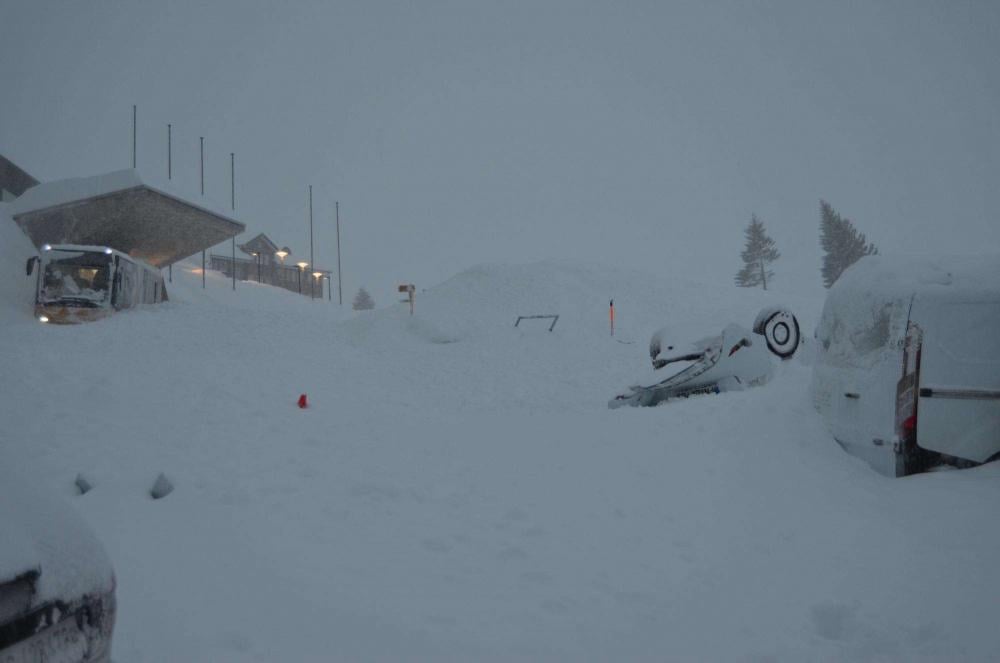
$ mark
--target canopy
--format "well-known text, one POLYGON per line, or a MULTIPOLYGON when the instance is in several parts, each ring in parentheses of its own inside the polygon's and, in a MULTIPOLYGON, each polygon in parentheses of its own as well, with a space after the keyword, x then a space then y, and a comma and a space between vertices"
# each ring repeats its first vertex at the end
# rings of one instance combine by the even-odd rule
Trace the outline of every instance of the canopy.
POLYGON ((135 170, 126 170, 88 178, 79 178, 39 184, 29 189, 11 204, 12 217, 37 247, 47 244, 80 244, 105 246, 121 251, 157 267, 164 267, 244 232, 245 225, 223 214, 147 183, 135 170))

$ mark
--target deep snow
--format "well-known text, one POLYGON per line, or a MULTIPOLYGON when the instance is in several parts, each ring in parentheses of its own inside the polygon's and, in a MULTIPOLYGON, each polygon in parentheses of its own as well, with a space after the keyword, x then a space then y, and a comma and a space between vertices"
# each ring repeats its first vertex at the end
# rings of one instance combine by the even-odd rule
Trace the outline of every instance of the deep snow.
POLYGON ((993 524, 1000 499, 1000 468, 994 465, 890 480, 835 445, 808 400, 809 352, 783 365, 767 387, 646 409, 607 410, 607 400, 648 369, 648 334, 668 321, 693 338, 716 333, 730 320, 748 327, 759 307, 781 302, 797 312, 809 337, 822 302, 699 284, 686 278, 655 282, 641 274, 592 264, 481 265, 418 294, 413 318, 402 304, 361 314, 271 288, 210 275, 206 291, 193 264, 176 268, 167 303, 75 327, 44 326, 32 319, 22 254, 32 248, 10 221, 0 217, 0 266, 10 275, 0 287, 0 364, 4 370, 0 463, 71 501, 93 526, 111 556, 118 579, 117 661, 249 661, 363 659, 983 660, 996 657, 1000 536, 993 524), (147 492, 161 470, 177 485, 169 497, 153 502, 147 492), (518 314, 560 313, 553 333, 540 321, 513 322, 518 314), (76 497, 72 482, 79 471, 92 478, 95 490, 76 497), (613 296, 618 314, 616 338, 607 333, 607 304, 613 296), (308 393, 311 408, 294 407, 300 393, 308 393))

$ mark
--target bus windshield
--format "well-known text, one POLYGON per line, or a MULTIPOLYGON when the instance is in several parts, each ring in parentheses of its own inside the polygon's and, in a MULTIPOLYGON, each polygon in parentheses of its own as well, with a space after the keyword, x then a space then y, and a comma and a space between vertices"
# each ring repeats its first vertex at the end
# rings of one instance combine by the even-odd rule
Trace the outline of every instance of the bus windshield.
POLYGON ((108 298, 110 281, 109 277, 111 256, 103 252, 59 250, 53 248, 44 268, 38 299, 41 304, 59 303, 81 306, 101 306, 108 298))

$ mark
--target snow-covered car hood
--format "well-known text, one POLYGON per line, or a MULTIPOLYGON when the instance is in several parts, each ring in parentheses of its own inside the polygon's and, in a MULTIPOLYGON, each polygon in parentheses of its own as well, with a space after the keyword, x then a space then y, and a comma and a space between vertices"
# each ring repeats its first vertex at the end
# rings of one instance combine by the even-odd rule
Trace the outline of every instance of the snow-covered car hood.
POLYGON ((111 563, 103 547, 81 517, 64 501, 30 486, 7 471, 0 471, 0 584, 32 571, 39 572, 32 606, 56 599, 73 599, 86 594, 110 592, 114 583, 111 563))

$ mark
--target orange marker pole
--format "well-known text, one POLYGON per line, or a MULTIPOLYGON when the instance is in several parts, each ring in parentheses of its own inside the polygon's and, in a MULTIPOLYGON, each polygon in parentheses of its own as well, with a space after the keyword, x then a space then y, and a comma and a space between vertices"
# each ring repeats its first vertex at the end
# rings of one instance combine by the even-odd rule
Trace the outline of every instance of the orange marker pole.
POLYGON ((614 332, 615 314, 613 298, 610 302, 609 314, 610 324, 610 328, 611 336, 614 336, 614 332))

